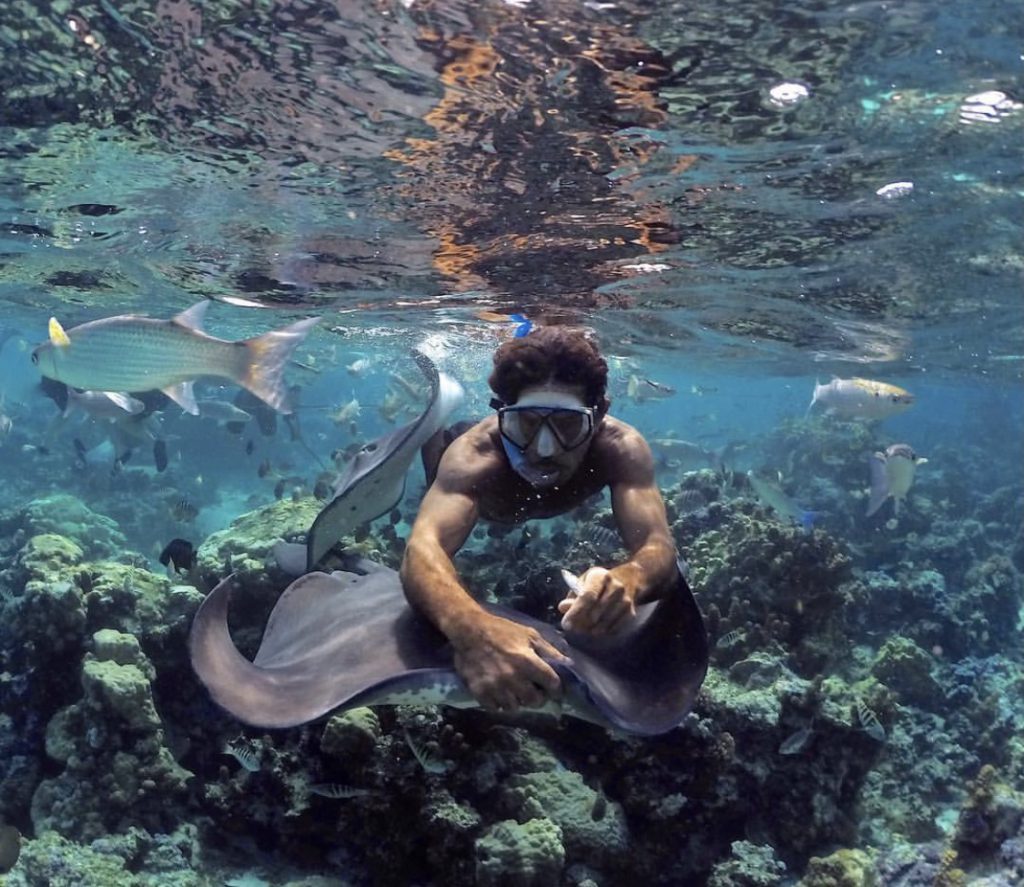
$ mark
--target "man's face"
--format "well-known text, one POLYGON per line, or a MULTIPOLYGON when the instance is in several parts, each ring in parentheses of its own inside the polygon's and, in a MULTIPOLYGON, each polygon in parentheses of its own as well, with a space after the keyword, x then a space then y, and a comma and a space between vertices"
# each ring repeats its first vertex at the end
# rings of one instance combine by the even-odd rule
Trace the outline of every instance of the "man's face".
POLYGON ((589 448, 598 419, 593 408, 588 408, 582 400, 582 387, 553 383, 523 389, 515 404, 499 410, 499 426, 505 451, 514 470, 535 488, 544 489, 566 483, 579 468, 589 448))

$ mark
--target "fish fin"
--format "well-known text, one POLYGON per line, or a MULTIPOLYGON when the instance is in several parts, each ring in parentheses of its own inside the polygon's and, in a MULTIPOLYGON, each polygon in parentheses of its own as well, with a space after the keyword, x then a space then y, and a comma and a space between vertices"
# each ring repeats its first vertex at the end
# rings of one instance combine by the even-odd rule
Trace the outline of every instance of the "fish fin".
POLYGON ((242 342, 244 362, 238 371, 235 381, 279 412, 287 414, 292 412, 290 392, 284 383, 284 371, 294 351, 319 321, 318 316, 299 321, 288 326, 242 342))
POLYGON ((929 460, 925 457, 917 457, 915 460, 915 465, 921 465, 927 463, 929 460))
POLYGON ((206 312, 210 304, 209 300, 203 300, 176 315, 172 318, 172 322, 187 329, 201 331, 206 312))
POLYGON ((279 539, 272 547, 272 553, 280 569, 289 576, 296 577, 306 574, 309 570, 307 545, 303 543, 290 543, 279 539))
POLYGON ((50 317, 48 325, 49 340, 54 347, 66 347, 71 344, 70 339, 62 326, 55 317, 50 317))
POLYGON ((189 380, 162 389, 163 393, 187 412, 193 415, 199 415, 199 409, 195 397, 193 387, 193 382, 189 380))
POLYGON ((145 409, 145 405, 140 401, 125 393, 104 391, 103 394, 113 403, 126 412, 132 415, 136 415, 145 409))
POLYGON ((815 387, 812 395, 812 399, 805 413, 804 417, 805 421, 809 416, 814 406, 818 399, 819 391, 821 387, 820 381, 816 379, 815 383, 815 387))
POLYGON ((876 452, 869 457, 870 479, 870 496, 866 516, 870 517, 880 509, 889 495, 889 482, 886 467, 886 456, 880 452, 876 452))

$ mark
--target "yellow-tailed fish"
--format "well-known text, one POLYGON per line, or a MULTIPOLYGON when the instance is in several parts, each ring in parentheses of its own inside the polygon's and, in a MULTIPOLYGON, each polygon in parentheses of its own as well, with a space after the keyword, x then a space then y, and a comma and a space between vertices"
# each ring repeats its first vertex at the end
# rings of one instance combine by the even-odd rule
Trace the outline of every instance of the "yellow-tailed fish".
POLYGON ((798 524, 807 532, 811 531, 819 512, 804 509, 786 495, 778 483, 764 478, 753 471, 747 471, 748 481, 758 500, 764 505, 772 509, 780 518, 790 520, 798 524))
POLYGON ((827 385, 816 383, 811 403, 806 411, 808 415, 815 404, 821 404, 829 413, 845 418, 877 421, 902 412, 914 403, 914 396, 903 388, 884 382, 859 378, 845 379, 833 378, 827 385))
POLYGON ((292 412, 283 374, 292 354, 319 318, 309 318, 245 341, 228 341, 209 336, 200 329, 209 301, 202 301, 167 321, 136 315, 120 315, 89 322, 65 331, 55 319, 50 319, 50 340, 34 349, 31 359, 45 376, 75 388, 108 392, 138 392, 159 389, 192 415, 200 412, 191 387, 198 376, 220 376, 240 385, 283 414, 292 412))
POLYGON ((866 516, 871 516, 881 508, 887 498, 892 497, 894 501, 894 516, 898 516, 901 501, 905 499, 913 482, 917 465, 928 462, 926 458, 918 456, 908 444, 893 444, 883 452, 876 452, 870 458, 871 490, 866 516))

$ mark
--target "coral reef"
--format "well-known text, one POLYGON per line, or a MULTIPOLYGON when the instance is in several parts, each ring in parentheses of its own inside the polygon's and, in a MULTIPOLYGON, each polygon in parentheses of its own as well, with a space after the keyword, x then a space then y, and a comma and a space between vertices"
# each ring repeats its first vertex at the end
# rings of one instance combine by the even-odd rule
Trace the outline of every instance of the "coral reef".
POLYGON ((488 827, 477 840, 475 846, 477 883, 491 887, 506 885, 510 887, 541 887, 558 879, 564 865, 565 853, 562 843, 562 832, 556 824, 545 818, 535 818, 520 824, 514 820, 505 820, 488 827))
MULTIPOLYGON (((282 577, 272 556, 273 544, 282 539, 291 540, 303 537, 324 504, 310 495, 296 502, 289 499, 280 500, 239 516, 225 528, 208 536, 197 551, 197 568, 207 585, 211 585, 228 573, 235 573, 246 588, 266 587, 268 573, 279 581, 282 577)), ((278 588, 274 583, 267 591, 271 592, 278 588)))
POLYGON ((47 724, 45 744, 47 756, 65 767, 59 775, 41 781, 34 794, 31 807, 32 822, 37 834, 52 830, 77 839, 93 840, 137 824, 151 831, 162 832, 174 826, 174 809, 183 798, 190 773, 179 766, 164 743, 164 730, 154 702, 151 683, 156 671, 133 636, 108 629, 95 633, 91 650, 82 662, 83 699, 57 712, 47 724))
POLYGON ((786 865, 776 858, 773 848, 769 845, 757 845, 747 841, 736 841, 732 844, 730 857, 714 866, 708 880, 708 887, 773 887, 780 884, 786 873, 786 865))
POLYGON ((31 536, 54 534, 68 539, 82 547, 85 555, 90 558, 104 558, 120 554, 126 548, 126 540, 115 521, 109 517, 95 512, 74 496, 63 494, 56 494, 33 500, 25 506, 21 526, 25 533, 31 536))
MULTIPOLYGON (((847 464, 869 434, 844 428, 824 418, 798 446, 798 428, 783 428, 765 452, 793 479, 790 495, 827 513, 810 533, 756 501, 743 475, 707 470, 685 473, 666 489, 669 519, 714 640, 712 666, 693 715, 672 733, 639 741, 576 722, 419 707, 357 708, 331 715, 324 723, 270 734, 244 729, 217 709, 193 680, 187 661, 187 629, 206 586, 234 569, 243 587, 231 617, 241 649, 253 649, 282 582, 269 555, 274 540, 301 538, 320 505, 315 499, 283 499, 241 516, 200 546, 197 569, 176 579, 150 571, 103 516, 53 496, 5 513, 0 559, 0 813, 25 833, 25 851, 7 883, 202 884, 215 872, 220 883, 402 882, 507 884, 708 883, 716 886, 994 884, 1024 872, 1021 798, 1011 787, 1024 778, 1024 678, 1017 658, 1006 654, 1024 593, 1009 551, 1013 534, 983 531, 996 501, 980 503, 977 523, 951 520, 941 487, 911 496, 896 531, 857 522, 864 476, 847 464), (257 864, 249 857, 254 842, 266 853, 257 864)), ((558 570, 613 562, 622 554, 607 505, 593 501, 569 523, 476 532, 459 559, 469 582, 483 596, 550 618, 564 589, 558 570)), ((359 549, 394 565, 401 552, 395 534, 361 529, 359 549)))

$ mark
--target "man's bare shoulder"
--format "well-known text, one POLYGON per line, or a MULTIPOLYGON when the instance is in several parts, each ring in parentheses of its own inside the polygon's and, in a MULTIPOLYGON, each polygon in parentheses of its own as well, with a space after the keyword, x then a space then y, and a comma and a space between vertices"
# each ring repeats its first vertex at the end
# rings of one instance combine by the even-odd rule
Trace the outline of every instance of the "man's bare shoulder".
POLYGON ((595 442, 610 453, 630 454, 638 451, 642 452, 650 449, 643 435, 635 427, 624 421, 607 414, 601 424, 601 433, 595 442))
POLYGON ((476 492, 479 487, 505 472, 505 461, 500 449, 496 417, 489 416, 459 435, 446 449, 439 463, 436 483, 449 490, 463 492, 476 492))
POLYGON ((653 456, 646 440, 638 430, 628 423, 609 415, 601 423, 600 433, 595 440, 594 454, 610 483, 613 479, 624 480, 638 472, 644 476, 653 471, 653 456))

